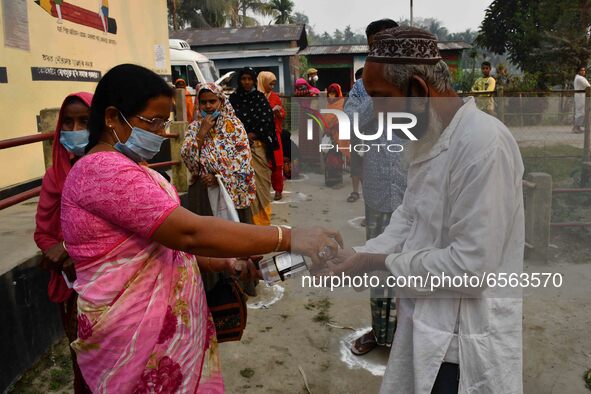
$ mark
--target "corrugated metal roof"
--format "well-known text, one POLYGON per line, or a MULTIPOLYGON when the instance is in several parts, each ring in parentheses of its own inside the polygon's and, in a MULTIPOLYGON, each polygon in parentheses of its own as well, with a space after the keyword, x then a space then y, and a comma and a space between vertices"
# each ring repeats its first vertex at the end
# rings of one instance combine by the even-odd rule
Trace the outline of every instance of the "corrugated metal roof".
POLYGON ((305 29, 305 25, 270 25, 240 28, 221 28, 189 29, 170 32, 170 38, 186 40, 193 47, 201 47, 223 45, 248 44, 270 42, 293 41, 300 41, 300 47, 307 47, 307 38, 305 29))
POLYGON ((243 58, 264 57, 291 56, 296 55, 300 49, 296 47, 295 48, 273 49, 255 50, 233 51, 218 51, 212 52, 202 51, 201 53, 206 56, 211 60, 224 59, 234 59, 243 58))
MULTIPOLYGON (((366 44, 357 44, 355 45, 313 45, 306 48, 299 52, 299 55, 325 55, 366 54, 370 51, 366 44)), ((462 41, 443 41, 438 43, 438 48, 443 51, 448 50, 455 50, 468 49, 472 47, 470 44, 462 41)))
POLYGON ((438 42, 438 46, 439 50, 455 50, 468 49, 472 48, 472 45, 466 42, 462 41, 440 41, 442 42, 438 42))
POLYGON ((368 53, 368 46, 364 44, 358 45, 317 45, 309 46, 303 50, 298 53, 301 55, 320 55, 343 54, 364 54, 368 53))

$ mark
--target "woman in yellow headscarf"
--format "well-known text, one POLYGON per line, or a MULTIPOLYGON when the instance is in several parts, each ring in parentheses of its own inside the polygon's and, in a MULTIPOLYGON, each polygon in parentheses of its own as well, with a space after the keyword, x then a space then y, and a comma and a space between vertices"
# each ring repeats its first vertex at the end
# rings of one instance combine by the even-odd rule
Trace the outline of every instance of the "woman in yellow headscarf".
POLYGON ((277 81, 276 76, 271 72, 263 71, 258 74, 258 90, 265 94, 274 115, 274 122, 279 148, 274 151, 275 162, 272 169, 272 186, 275 192, 274 200, 281 200, 284 183, 283 174, 284 155, 281 140, 282 142, 281 134, 282 136, 283 123, 286 113, 279 95, 273 91, 277 81))

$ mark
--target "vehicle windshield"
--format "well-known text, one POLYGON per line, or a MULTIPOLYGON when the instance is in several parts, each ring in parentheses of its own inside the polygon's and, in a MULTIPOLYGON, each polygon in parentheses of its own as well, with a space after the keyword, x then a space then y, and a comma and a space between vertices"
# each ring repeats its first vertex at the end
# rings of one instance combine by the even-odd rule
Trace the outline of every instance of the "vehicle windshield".
POLYGON ((198 66, 202 73, 206 81, 211 82, 215 82, 219 77, 214 65, 213 62, 209 61, 211 62, 202 62, 198 63, 198 66))

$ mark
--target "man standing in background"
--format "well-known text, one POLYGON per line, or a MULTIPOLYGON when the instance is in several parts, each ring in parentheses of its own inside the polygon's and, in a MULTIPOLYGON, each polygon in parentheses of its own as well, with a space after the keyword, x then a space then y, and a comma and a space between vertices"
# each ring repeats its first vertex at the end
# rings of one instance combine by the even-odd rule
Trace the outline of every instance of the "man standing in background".
MULTIPOLYGON (((585 93, 575 93, 575 115, 573 131, 575 133, 582 133, 584 130, 584 123, 585 101, 585 93)), ((586 78, 586 69, 584 66, 580 66, 577 71, 573 84, 575 90, 584 90, 591 85, 586 78)))
MULTIPOLYGON (((490 75, 491 69, 491 63, 485 60, 481 65, 482 77, 478 78, 474 83, 471 90, 473 92, 495 92, 496 83, 495 79, 490 75)), ((483 95, 477 97, 478 107, 486 112, 490 114, 494 114, 495 110, 494 99, 491 95, 483 95)))

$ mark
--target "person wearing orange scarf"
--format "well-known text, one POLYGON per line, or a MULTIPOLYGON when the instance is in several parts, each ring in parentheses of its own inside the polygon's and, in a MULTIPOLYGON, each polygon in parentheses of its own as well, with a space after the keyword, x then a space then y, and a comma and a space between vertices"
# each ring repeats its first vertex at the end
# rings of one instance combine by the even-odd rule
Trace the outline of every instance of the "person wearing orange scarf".
POLYGON ((186 106, 187 118, 187 122, 190 123, 193 121, 194 109, 194 100, 187 89, 186 90, 187 85, 184 79, 179 78, 175 82, 175 87, 177 88, 184 89, 185 91, 186 106))

